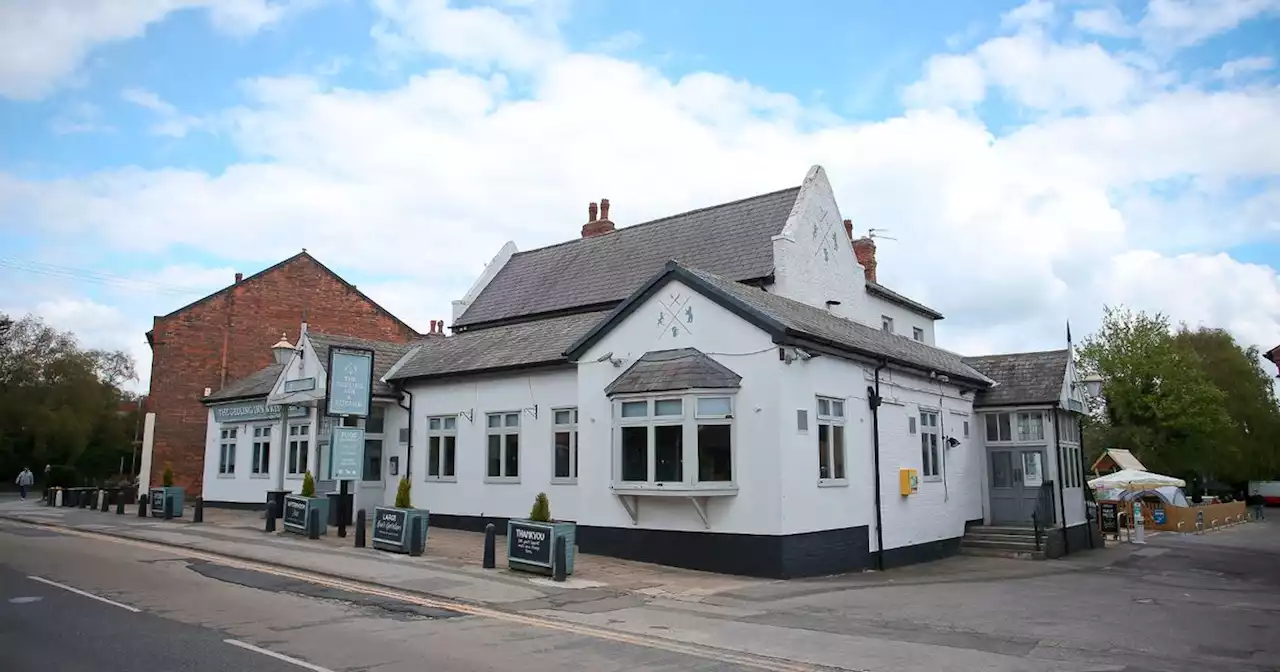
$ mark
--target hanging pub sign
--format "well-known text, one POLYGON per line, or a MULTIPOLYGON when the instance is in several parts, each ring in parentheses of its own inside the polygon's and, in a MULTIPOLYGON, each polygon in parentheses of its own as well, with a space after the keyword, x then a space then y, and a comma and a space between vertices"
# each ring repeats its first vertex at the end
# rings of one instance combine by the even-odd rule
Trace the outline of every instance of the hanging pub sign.
POLYGON ((340 416, 368 417, 371 412, 374 356, 374 352, 369 349, 342 347, 330 347, 327 371, 325 410, 327 415, 340 416))

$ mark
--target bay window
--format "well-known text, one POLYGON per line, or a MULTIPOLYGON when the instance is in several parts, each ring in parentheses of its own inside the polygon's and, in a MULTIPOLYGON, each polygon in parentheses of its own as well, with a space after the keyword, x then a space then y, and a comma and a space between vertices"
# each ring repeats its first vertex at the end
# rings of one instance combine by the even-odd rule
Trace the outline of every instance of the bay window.
POLYGON ((734 479, 733 462, 733 400, 731 396, 690 395, 619 400, 615 405, 617 460, 617 480, 620 485, 634 487, 651 486, 657 488, 712 484, 731 485, 734 479))
POLYGON ((427 443, 428 447, 426 480, 439 481, 456 481, 456 444, 457 440, 456 415, 427 418, 427 443))

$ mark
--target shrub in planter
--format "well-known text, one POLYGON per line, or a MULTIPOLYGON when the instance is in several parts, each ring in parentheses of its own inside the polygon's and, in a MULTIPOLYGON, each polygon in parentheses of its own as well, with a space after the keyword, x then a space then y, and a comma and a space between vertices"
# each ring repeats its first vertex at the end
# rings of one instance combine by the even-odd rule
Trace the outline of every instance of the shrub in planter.
POLYGON ((152 487, 149 493, 150 499, 149 506, 152 517, 164 517, 164 504, 166 499, 173 499, 173 517, 182 517, 185 494, 185 488, 174 486, 174 475, 171 466, 167 464, 162 474, 162 487, 152 487))
POLYGON ((566 558, 565 574, 572 574, 575 560, 576 524, 568 521, 558 521, 552 518, 548 496, 544 493, 538 493, 527 519, 512 519, 508 522, 507 539, 508 568, 551 575, 554 564, 554 549, 556 538, 565 538, 566 558))
POLYGON ((374 548, 392 552, 409 553, 412 539, 411 533, 415 526, 421 528, 421 537, 424 547, 426 542, 429 522, 429 510, 414 508, 411 502, 411 483, 407 477, 399 481, 394 507, 375 507, 373 520, 372 541, 374 548))
POLYGON ((315 480, 308 470, 304 475, 300 495, 286 495, 283 519, 285 531, 304 535, 309 534, 308 521, 312 516, 318 517, 321 535, 327 534, 327 529, 329 501, 327 497, 315 497, 315 480))

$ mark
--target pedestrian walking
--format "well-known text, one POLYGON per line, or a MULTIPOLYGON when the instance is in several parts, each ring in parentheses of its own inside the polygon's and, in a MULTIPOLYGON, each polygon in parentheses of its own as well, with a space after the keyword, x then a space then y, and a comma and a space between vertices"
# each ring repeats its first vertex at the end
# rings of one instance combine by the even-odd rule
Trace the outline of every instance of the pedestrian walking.
POLYGON ((1253 517, 1255 521, 1265 520, 1265 509, 1266 499, 1259 493, 1255 493, 1249 496, 1249 504, 1253 510, 1253 517))
POLYGON ((17 477, 16 482, 19 487, 22 500, 26 500, 27 490, 34 482, 34 477, 31 471, 26 466, 17 477))

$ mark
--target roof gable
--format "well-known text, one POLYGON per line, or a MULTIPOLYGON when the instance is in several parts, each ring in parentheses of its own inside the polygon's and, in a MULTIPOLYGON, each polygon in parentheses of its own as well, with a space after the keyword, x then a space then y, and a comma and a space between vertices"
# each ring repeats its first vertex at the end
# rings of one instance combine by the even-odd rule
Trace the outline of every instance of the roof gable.
POLYGON ((773 272, 772 238, 783 229, 800 188, 795 187, 618 229, 610 233, 514 254, 454 324, 456 329, 566 311, 607 307, 626 298, 631 291, 673 258, 737 281, 768 277, 773 272))
POLYGON ((779 344, 808 345, 829 348, 847 354, 890 363, 926 373, 935 372, 950 375, 976 387, 987 387, 991 381, 965 363, 959 355, 830 314, 820 309, 697 269, 691 269, 670 260, 664 270, 653 277, 568 349, 567 355, 572 361, 577 358, 670 281, 678 280, 767 333, 779 344))
POLYGON ((1048 404, 1059 405, 1070 357, 1070 349, 1048 351, 1004 354, 965 358, 965 362, 996 382, 995 386, 980 393, 975 400, 975 407, 985 407, 1009 405, 1048 404))
POLYGON ((606 395, 661 392, 695 389, 728 389, 740 387, 742 377, 694 347, 646 352, 604 390, 606 395))

